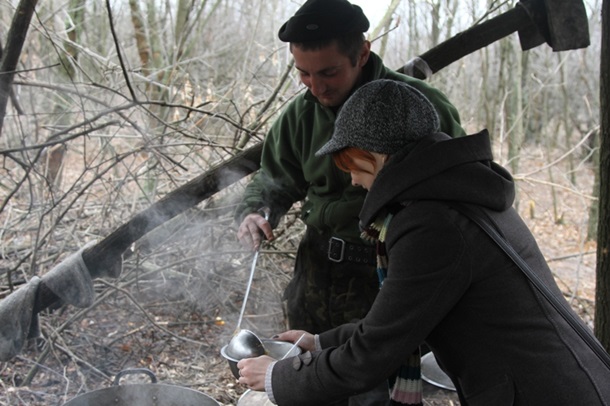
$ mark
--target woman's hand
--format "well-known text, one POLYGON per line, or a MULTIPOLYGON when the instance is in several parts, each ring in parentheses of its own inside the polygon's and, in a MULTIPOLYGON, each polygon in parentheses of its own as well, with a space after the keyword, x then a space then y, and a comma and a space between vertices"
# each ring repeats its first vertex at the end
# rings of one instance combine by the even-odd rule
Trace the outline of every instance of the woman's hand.
MULTIPOLYGON (((270 364, 276 360, 268 356, 264 355, 254 358, 245 358, 240 360, 237 364, 240 376, 239 383, 245 385, 252 390, 261 391, 265 391, 265 379, 267 370, 270 364)), ((299 347, 306 351, 315 351, 315 342, 314 335, 302 330, 289 330, 273 337, 273 339, 294 343, 297 342, 299 347)))
POLYGON ((294 343, 298 341, 298 346, 305 351, 315 351, 315 342, 314 335, 305 331, 301 330, 290 330, 272 337, 275 339, 282 341, 286 341, 294 343))
POLYGON ((240 360, 237 364, 239 371, 240 378, 239 379, 239 383, 244 385, 253 390, 260 391, 265 391, 265 378, 267 369, 270 364, 275 361, 272 357, 264 355, 254 358, 245 358, 240 360))

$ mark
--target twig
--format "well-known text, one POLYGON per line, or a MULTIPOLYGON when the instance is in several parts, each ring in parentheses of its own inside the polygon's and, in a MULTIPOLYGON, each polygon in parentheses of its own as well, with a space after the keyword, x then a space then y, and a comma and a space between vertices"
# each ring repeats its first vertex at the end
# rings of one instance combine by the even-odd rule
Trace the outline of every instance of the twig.
POLYGON ((551 186, 565 191, 573 194, 580 197, 588 199, 592 201, 597 201, 598 199, 597 197, 583 193, 572 188, 559 184, 552 182, 547 181, 518 175, 513 176, 514 180, 524 181, 524 182, 540 184, 547 186, 551 186))
POLYGON ((208 342, 203 342, 191 339, 177 335, 174 333, 158 324, 150 315, 139 303, 133 296, 130 292, 121 287, 114 285, 103 280, 100 280, 100 282, 110 288, 118 291, 124 294, 142 313, 149 322, 154 326, 160 330, 179 340, 195 344, 202 346, 208 346, 211 344, 208 342))
POLYGON ((76 364, 81 364, 87 366, 90 370, 95 372, 106 379, 110 379, 110 376, 105 373, 90 363, 75 354, 68 347, 65 343, 63 339, 62 335, 58 335, 56 339, 60 341, 65 345, 58 344, 56 341, 53 347, 59 349, 73 359, 76 364))
POLYGON ((113 20, 112 12, 109 0, 106 0, 106 6, 108 14, 108 18, 111 32, 117 53, 117 56, 119 60, 126 84, 130 92, 133 101, 137 101, 137 98, 130 82, 126 67, 124 63, 120 47, 113 20))
POLYGON ((587 252, 582 252, 563 256, 550 258, 551 259, 547 259, 547 262, 559 261, 576 257, 580 257, 585 255, 589 255, 596 254, 596 251, 585 251, 587 252))
MULTIPOLYGON (((5 155, 7 156, 13 153, 20 152, 25 152, 31 150, 35 150, 42 149, 59 144, 62 144, 66 142, 105 128, 112 125, 120 125, 119 121, 116 120, 103 123, 95 127, 72 134, 65 138, 63 138, 52 141, 45 142, 41 144, 37 144, 15 148, 0 150, 0 155, 5 155)), ((55 138, 59 136, 70 132, 79 127, 91 124, 94 121, 107 115, 107 112, 103 112, 95 117, 73 126, 65 130, 55 134, 50 138, 55 138)))
POLYGON ((38 370, 38 368, 50 353, 51 349, 50 347, 54 345, 56 339, 63 331, 73 323, 95 308, 109 297, 114 291, 108 290, 99 295, 98 297, 90 307, 82 309, 67 320, 61 325, 49 334, 44 348, 42 352, 38 357, 33 366, 29 371, 23 383, 25 386, 29 385, 35 376, 38 370))
POLYGON ((521 178, 521 179, 529 177, 534 174, 541 172, 557 164, 562 161, 568 157, 573 153, 588 140, 590 136, 596 133, 599 129, 599 124, 591 130, 575 145, 571 149, 567 151, 561 156, 555 160, 543 166, 538 168, 535 170, 528 173, 522 174, 517 174, 514 178, 521 178))

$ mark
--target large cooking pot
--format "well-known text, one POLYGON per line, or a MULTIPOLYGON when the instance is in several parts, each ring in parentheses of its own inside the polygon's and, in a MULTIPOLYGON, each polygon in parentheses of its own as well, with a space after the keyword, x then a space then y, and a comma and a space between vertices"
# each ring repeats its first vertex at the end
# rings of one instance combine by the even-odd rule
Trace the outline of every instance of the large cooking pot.
POLYGON ((236 406, 275 406, 269 399, 265 392, 260 392, 254 391, 250 390, 245 391, 239 399, 236 406))
POLYGON ((198 391, 179 386, 156 383, 157 379, 154 373, 147 369, 141 368, 124 370, 117 374, 111 387, 97 390, 81 395, 64 404, 64 406, 165 406, 220 406, 220 404, 210 397, 198 391), (147 374, 153 383, 148 384, 135 384, 119 385, 119 381, 121 377, 128 374, 147 374))

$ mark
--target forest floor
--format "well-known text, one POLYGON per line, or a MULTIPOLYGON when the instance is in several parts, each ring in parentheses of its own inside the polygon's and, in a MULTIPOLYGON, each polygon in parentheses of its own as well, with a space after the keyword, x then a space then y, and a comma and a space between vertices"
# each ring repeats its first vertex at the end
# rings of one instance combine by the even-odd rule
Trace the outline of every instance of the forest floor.
MULTIPOLYGON (((99 280, 96 284, 97 299, 94 305, 84 310, 68 306, 40 315, 42 337, 29 342, 20 355, 8 362, 0 363, 0 405, 61 405, 81 395, 112 386, 112 378, 120 371, 132 368, 147 368, 155 373, 160 383, 193 389, 206 394, 222 405, 236 405, 246 390, 236 382, 220 352, 221 347, 227 344, 234 330, 244 294, 252 256, 237 246, 230 215, 218 216, 211 228, 208 217, 202 224, 196 221, 206 209, 192 211, 175 223, 171 241, 164 237, 162 251, 156 239, 147 237, 124 263, 123 275, 117 280, 99 280), (166 266, 158 265, 159 251, 166 253, 166 266), (212 236, 201 232, 212 228, 216 231, 212 236)), ((595 284, 595 243, 586 241, 587 222, 593 176, 590 170, 579 170, 574 187, 563 171, 555 175, 555 181, 562 186, 554 188, 548 186, 548 171, 537 163, 537 151, 532 151, 530 159, 522 159, 522 165, 529 174, 519 179, 519 210, 536 237, 566 297, 581 316, 592 328, 595 284)), ((248 306, 245 326, 267 337, 285 328, 280 294, 290 277, 295 250, 302 229, 296 213, 283 223, 283 232, 273 245, 265 247, 261 254, 248 306)), ((425 384, 425 406, 459 405, 456 393, 425 384)), ((130 375, 120 380, 122 385, 149 382, 147 377, 130 375)))

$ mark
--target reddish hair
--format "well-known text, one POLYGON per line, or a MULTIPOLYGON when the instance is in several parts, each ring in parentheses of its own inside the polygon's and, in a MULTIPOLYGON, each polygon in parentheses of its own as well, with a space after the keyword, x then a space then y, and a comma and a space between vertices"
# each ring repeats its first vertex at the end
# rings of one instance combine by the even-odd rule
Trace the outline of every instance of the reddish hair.
POLYGON ((348 147, 334 153, 332 156, 335 164, 339 169, 345 172, 358 171, 362 172, 361 168, 356 166, 354 162, 355 159, 360 159, 371 163, 375 168, 376 164, 376 161, 373 155, 368 151, 363 150, 359 148, 353 147, 348 147))

